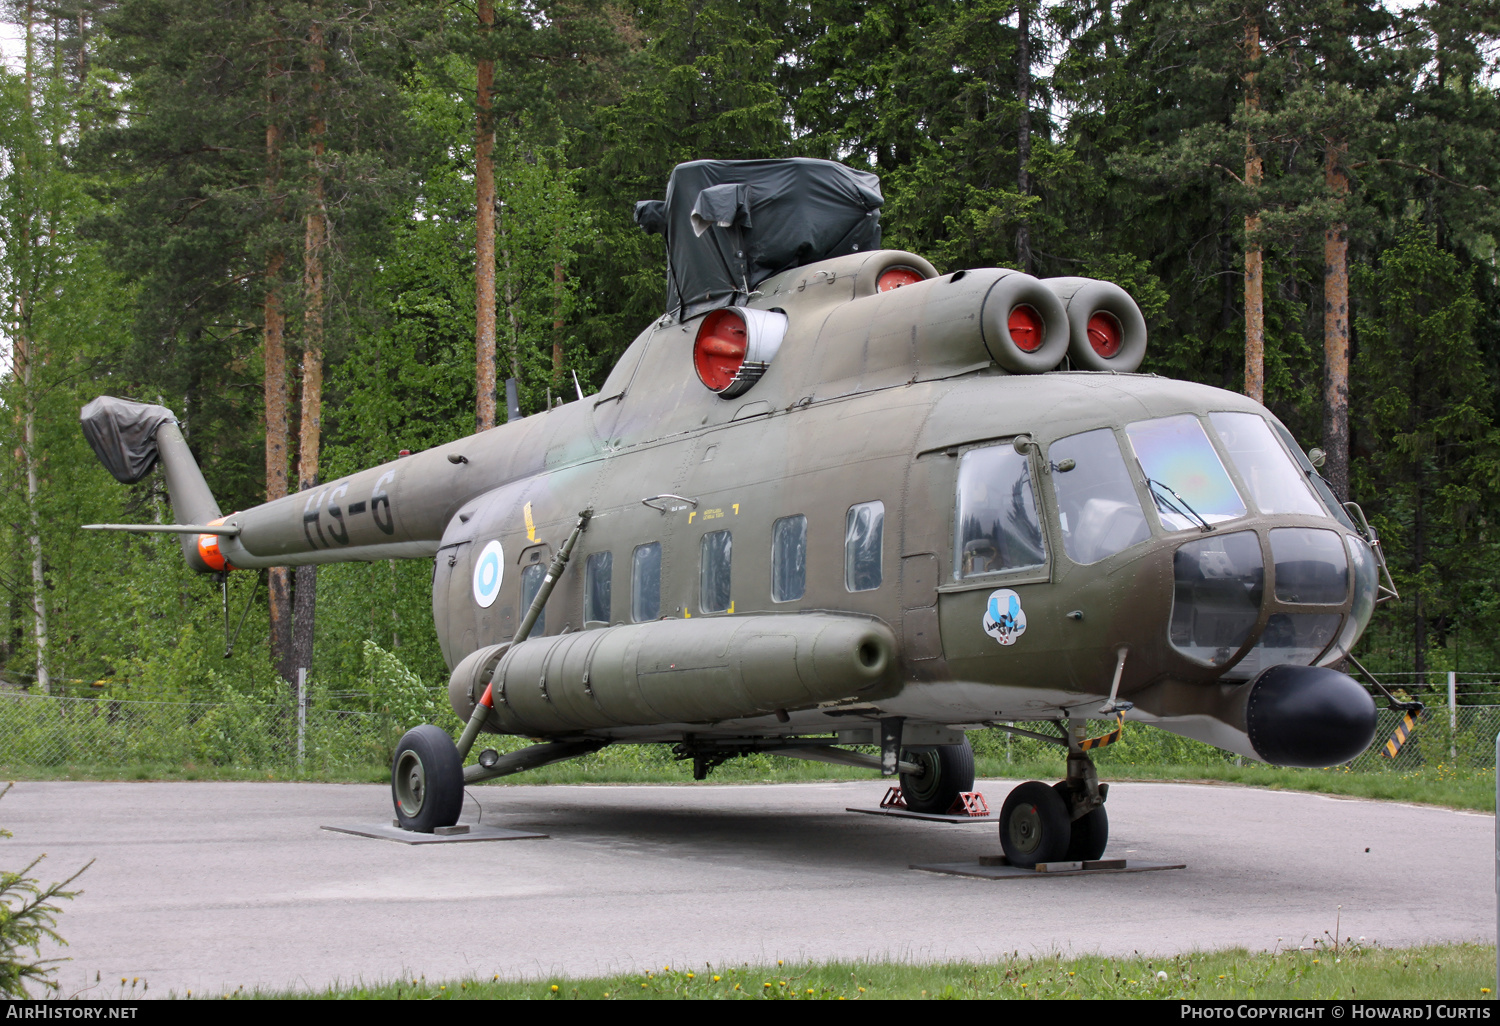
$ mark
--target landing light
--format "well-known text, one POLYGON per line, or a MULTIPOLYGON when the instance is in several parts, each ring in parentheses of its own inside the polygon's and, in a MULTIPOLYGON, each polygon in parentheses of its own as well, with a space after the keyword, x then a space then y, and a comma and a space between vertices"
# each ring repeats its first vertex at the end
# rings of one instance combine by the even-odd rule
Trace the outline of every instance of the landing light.
POLYGON ((1040 349, 1044 341, 1044 322, 1037 310, 1031 306, 1022 304, 1013 308, 1009 314, 1007 326, 1011 337, 1017 347, 1027 353, 1035 352, 1040 349))

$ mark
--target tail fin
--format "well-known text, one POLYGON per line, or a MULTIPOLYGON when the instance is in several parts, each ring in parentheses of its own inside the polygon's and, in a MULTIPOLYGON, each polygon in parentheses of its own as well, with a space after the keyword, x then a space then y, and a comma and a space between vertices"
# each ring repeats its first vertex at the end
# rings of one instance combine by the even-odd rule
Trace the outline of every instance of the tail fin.
MULTIPOLYGON (((81 409, 82 431, 101 462, 121 483, 134 483, 143 479, 161 459, 175 518, 186 525, 207 525, 223 515, 184 439, 173 412, 162 406, 135 402, 102 395, 81 409)), ((185 557, 192 568, 203 571, 215 569, 202 560, 197 533, 178 532, 185 557)))

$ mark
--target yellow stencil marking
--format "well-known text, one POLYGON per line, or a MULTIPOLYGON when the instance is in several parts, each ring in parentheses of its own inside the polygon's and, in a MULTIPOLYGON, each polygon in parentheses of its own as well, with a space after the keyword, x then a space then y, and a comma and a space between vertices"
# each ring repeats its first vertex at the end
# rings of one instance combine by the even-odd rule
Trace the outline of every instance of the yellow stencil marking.
POLYGON ((532 502, 525 503, 523 511, 528 540, 532 542, 536 542, 535 526, 533 516, 532 502))
POLYGON ((716 508, 703 511, 704 520, 716 519, 723 518, 724 514, 722 508, 716 508))
POLYGON ((736 503, 731 505, 736 516, 737 516, 740 508, 740 504, 736 503))
POLYGON ((689 517, 689 523, 692 523, 696 515, 696 511, 691 511, 689 517))

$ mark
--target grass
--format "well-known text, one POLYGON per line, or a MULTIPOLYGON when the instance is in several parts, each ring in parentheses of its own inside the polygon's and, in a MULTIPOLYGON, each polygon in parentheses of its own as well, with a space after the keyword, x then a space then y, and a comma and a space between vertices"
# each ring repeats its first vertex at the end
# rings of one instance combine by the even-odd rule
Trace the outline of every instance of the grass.
POLYGON ((422 977, 394 980, 376 985, 343 985, 313 992, 235 991, 212 997, 271 998, 463 1000, 474 999, 816 999, 833 1000, 955 998, 1045 999, 1076 998, 1192 999, 1490 999, 1495 986, 1496 950, 1493 945, 1451 944, 1390 950, 1349 939, 1333 950, 1332 936, 1303 950, 1258 952, 1236 949, 1164 957, 1024 956, 1018 952, 994 962, 959 961, 927 965, 899 962, 777 963, 773 966, 665 967, 658 971, 587 978, 556 977, 527 981, 474 978, 431 982, 422 977))
MULTIPOLYGON (((1210 782, 1425 804, 1479 811, 1495 810, 1495 779, 1492 771, 1439 768, 1413 772, 1355 772, 1342 769, 1310 770, 1224 762, 1186 765, 1137 763, 1118 764, 1100 760, 1099 773, 1107 781, 1165 781, 1210 782)), ((386 765, 348 766, 300 773, 291 769, 142 762, 131 764, 66 764, 55 767, 0 764, 0 778, 36 780, 252 780, 383 783, 389 779, 386 765)), ((483 786, 562 784, 692 784, 690 763, 672 761, 660 747, 649 752, 636 746, 625 746, 491 782, 483 786)), ((709 783, 775 783, 879 779, 875 775, 832 765, 764 755, 733 760, 714 770, 709 783)), ((1058 779, 1062 773, 1061 760, 1006 763, 1003 759, 980 755, 975 762, 980 779, 1058 779)))

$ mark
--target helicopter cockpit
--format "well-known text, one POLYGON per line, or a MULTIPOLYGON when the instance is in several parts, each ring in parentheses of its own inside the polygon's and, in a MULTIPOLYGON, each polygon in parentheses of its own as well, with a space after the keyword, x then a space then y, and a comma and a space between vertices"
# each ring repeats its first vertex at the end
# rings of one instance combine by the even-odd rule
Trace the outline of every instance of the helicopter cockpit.
POLYGON ((1049 534, 1071 564, 1089 567, 1156 539, 1172 547, 1172 603, 1166 638, 1175 652, 1227 682, 1246 681, 1273 664, 1328 666, 1343 659, 1370 619, 1379 589, 1378 557, 1281 425, 1251 412, 1226 410, 1155 417, 1076 433, 1051 441, 1040 464, 1034 462, 1026 444, 982 446, 963 452, 959 463, 954 580, 1041 569, 1047 564, 1049 534), (1039 465, 1050 487, 1040 495, 1034 471, 1039 465))

